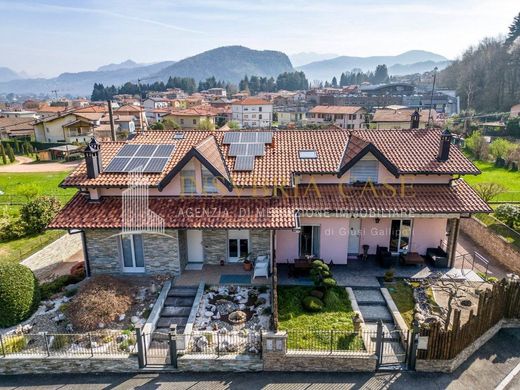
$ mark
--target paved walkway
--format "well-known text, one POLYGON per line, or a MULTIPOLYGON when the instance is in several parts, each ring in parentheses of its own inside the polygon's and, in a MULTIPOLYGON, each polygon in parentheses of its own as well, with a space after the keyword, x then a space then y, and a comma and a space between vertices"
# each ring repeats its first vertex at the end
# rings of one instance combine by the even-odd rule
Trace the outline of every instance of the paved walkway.
POLYGON ((32 159, 28 157, 22 156, 17 156, 16 159, 17 160, 14 164, 2 165, 0 167, 0 172, 16 173, 29 172, 53 172, 68 171, 73 169, 77 167, 81 161, 59 162, 36 162, 32 159))

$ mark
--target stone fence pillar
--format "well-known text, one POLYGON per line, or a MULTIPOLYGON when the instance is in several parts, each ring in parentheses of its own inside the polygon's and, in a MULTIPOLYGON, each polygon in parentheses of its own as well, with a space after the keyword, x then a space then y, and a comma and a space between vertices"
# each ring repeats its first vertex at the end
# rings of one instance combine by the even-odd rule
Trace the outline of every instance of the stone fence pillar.
POLYGON ((264 370, 269 371, 279 371, 283 369, 285 359, 287 351, 287 336, 286 332, 281 331, 276 333, 272 332, 264 333, 262 336, 262 355, 264 366, 264 370))

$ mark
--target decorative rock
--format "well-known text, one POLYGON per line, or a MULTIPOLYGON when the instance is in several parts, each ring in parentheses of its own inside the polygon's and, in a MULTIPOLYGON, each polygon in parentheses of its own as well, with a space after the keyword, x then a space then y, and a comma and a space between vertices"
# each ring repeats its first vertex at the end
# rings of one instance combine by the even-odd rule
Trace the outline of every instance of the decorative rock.
POLYGON ((73 325, 69 323, 70 324, 67 324, 65 328, 67 332, 71 333, 72 331, 73 333, 74 328, 73 330, 73 325))
POLYGON ((119 320, 120 322, 125 320, 126 315, 123 313, 124 314, 120 314, 118 318, 118 322, 119 320))
POLYGON ((418 312, 416 312, 414 316, 414 320, 415 319, 420 323, 424 322, 425 318, 425 316, 418 312))
POLYGON ((105 328, 105 324, 103 322, 99 322, 98 324, 98 328, 102 329, 105 328))
POLYGON ((132 324, 136 324, 139 320, 139 317, 135 316, 132 316, 131 318, 131 322, 132 324))

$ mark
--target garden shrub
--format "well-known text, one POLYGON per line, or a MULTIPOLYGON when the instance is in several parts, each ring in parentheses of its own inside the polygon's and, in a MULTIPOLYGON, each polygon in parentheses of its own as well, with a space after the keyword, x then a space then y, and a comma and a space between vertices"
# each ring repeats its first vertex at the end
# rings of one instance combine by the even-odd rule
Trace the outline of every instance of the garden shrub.
POLYGON ((68 336, 64 334, 58 334, 53 337, 50 347, 53 350, 61 350, 65 348, 70 344, 69 340, 69 336, 68 336))
POLYGON ((509 226, 514 228, 516 224, 520 224, 520 206, 511 204, 501 204, 496 208, 494 213, 497 218, 509 226))
POLYGON ((7 327, 15 325, 31 316, 38 307, 40 300, 40 288, 38 282, 33 273, 28 267, 15 263, 13 264, 9 263, 0 265, 0 327, 7 327))
POLYGON ((329 289, 337 285, 337 283, 335 279, 329 277, 322 280, 322 285, 327 289, 329 289))
POLYGON ((312 279, 316 287, 326 290, 336 285, 336 281, 332 278, 332 274, 328 265, 321 260, 314 260, 312 263, 312 267, 310 273, 312 279))
POLYGON ((60 203, 57 198, 49 196, 39 196, 23 205, 20 211, 20 220, 24 223, 26 232, 30 234, 40 233, 44 231, 46 227, 52 220, 60 209, 61 207, 60 203))
POLYGON ((14 335, 3 339, 3 346, 4 352, 7 356, 7 354, 12 354, 20 352, 26 347, 27 343, 26 339, 24 335, 14 335))
POLYGON ((11 216, 0 217, 0 241, 8 241, 20 238, 24 236, 26 232, 25 231, 24 225, 18 218, 11 216))
POLYGON ((306 296, 302 301, 302 305, 304 309, 310 312, 317 312, 322 310, 324 306, 324 302, 319 299, 315 297, 311 296, 306 296))
POLYGON ((49 282, 43 283, 41 285, 41 296, 42 300, 46 300, 50 299, 53 295, 57 294, 63 291, 63 288, 68 285, 77 283, 84 279, 84 275, 62 275, 53 280, 49 282))
POLYGON ((67 309, 67 316, 74 328, 80 331, 91 331, 97 329, 99 323, 108 324, 117 320, 120 314, 126 313, 130 309, 133 302, 134 289, 127 281, 110 276, 98 276, 90 279, 80 288, 78 293, 74 297, 71 304, 67 309))

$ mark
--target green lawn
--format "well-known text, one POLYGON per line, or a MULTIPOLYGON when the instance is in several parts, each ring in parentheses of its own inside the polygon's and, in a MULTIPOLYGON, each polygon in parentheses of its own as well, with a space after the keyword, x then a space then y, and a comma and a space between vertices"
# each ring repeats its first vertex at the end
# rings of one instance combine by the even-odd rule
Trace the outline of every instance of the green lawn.
POLYGON ((352 319, 354 315, 348 295, 344 288, 336 287, 330 290, 324 297, 325 308, 321 311, 316 313, 305 312, 301 303, 302 299, 310 293, 314 288, 309 286, 278 286, 278 307, 279 329, 288 331, 288 349, 295 349, 330 350, 332 345, 332 350, 360 350, 364 349, 363 342, 359 336, 352 333, 354 329, 352 319))
POLYGON ((504 168, 495 167, 493 163, 473 160, 472 162, 481 170, 482 174, 476 176, 468 175, 464 176, 464 180, 473 186, 479 183, 485 183, 490 182, 499 183, 507 189, 507 192, 496 197, 493 201, 511 202, 515 201, 520 202, 520 172, 511 172, 504 168))
MULTIPOLYGON (((409 328, 411 328, 413 319, 415 303, 413 296, 413 288, 418 287, 418 283, 414 282, 410 285, 401 280, 391 283, 385 285, 389 292, 401 315, 409 328)), ((428 288, 426 291, 430 304, 436 305, 431 288, 428 288)))
MULTIPOLYGON (((38 195, 47 195, 56 196, 63 203, 67 202, 75 193, 77 189, 62 189, 58 187, 62 180, 67 176, 69 172, 41 172, 37 173, 0 173, 0 189, 3 193, 0 197, 0 216, 6 214, 16 216, 22 204, 27 201, 27 197, 22 194, 24 189, 28 187, 36 188, 38 195)), ((27 257, 58 238, 66 232, 62 231, 48 231, 42 234, 34 236, 29 236, 7 242, 0 242, 0 262, 17 262, 27 257)))

